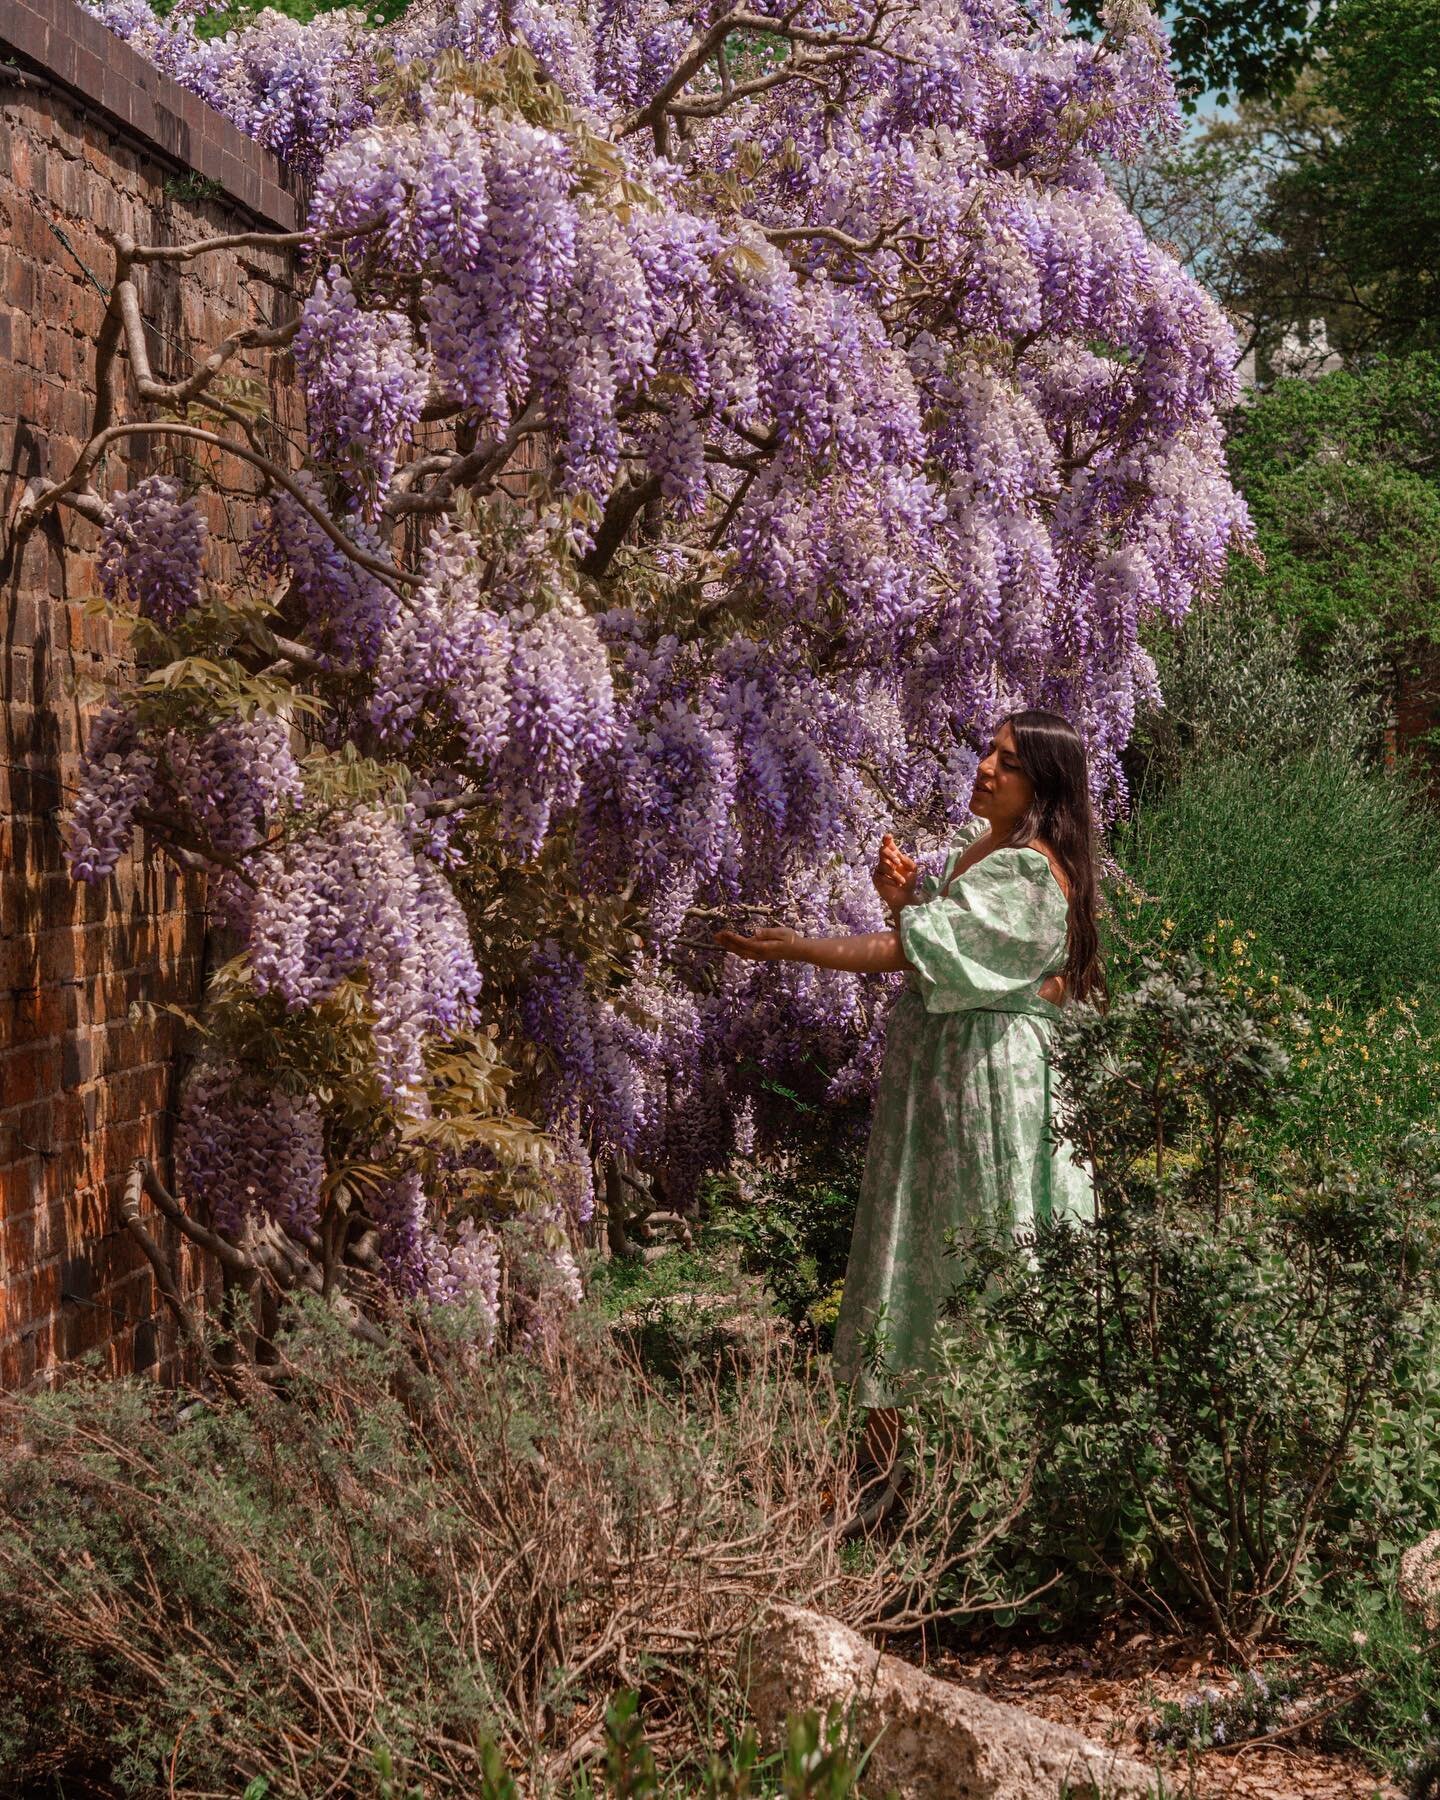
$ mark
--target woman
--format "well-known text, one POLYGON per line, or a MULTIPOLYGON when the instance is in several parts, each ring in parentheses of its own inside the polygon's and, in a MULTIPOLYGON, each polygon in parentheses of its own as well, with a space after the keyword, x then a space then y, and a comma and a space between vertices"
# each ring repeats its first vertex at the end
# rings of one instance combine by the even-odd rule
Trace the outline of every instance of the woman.
POLYGON ((892 1012, 836 1335, 835 1368, 869 1407, 865 1446, 880 1475, 889 1473, 898 1442, 898 1419, 887 1384, 864 1366, 863 1343, 876 1330, 892 1371, 926 1367, 941 1306, 956 1277, 944 1256, 948 1241, 1004 1228, 1020 1233, 1054 1214, 1092 1215, 1091 1179, 1066 1147, 1050 1139, 1049 1043, 1062 1001, 1104 997, 1095 920, 1095 845, 1084 746, 1070 722, 1052 711, 1023 710, 1002 721, 978 770, 969 804, 973 815, 938 879, 919 880, 917 865, 885 836, 872 878, 896 925, 892 930, 835 938, 805 938, 785 927, 717 934, 717 942, 736 954, 762 960, 790 960, 859 973, 904 971, 909 979, 892 1012))

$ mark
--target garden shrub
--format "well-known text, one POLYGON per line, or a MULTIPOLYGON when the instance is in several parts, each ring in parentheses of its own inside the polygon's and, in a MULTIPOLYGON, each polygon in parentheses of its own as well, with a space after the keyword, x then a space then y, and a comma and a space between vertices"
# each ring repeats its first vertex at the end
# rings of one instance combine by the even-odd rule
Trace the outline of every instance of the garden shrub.
MULTIPOLYGON (((724 1752, 710 1755, 703 1768, 677 1786, 663 1777, 645 1738, 633 1691, 620 1696, 606 1717, 605 1761, 595 1786, 588 1775, 577 1783, 573 1800, 716 1800, 746 1800, 770 1794, 788 1800, 854 1800, 870 1751, 853 1743, 850 1724, 839 1708, 832 1708, 823 1723, 813 1710, 788 1716, 785 1746, 763 1757, 753 1730, 748 1727, 734 1737, 724 1752)), ((513 1784, 493 1800, 519 1800, 513 1784)))
POLYGON ((1397 1594, 1393 1561, 1380 1573, 1347 1581, 1298 1614, 1289 1630, 1296 1647, 1319 1659, 1348 1701, 1328 1721, 1326 1736, 1331 1743, 1360 1749, 1377 1760, 1393 1776, 1407 1782, 1414 1800, 1435 1800, 1440 1791, 1440 1649, 1406 1616, 1397 1594))
MULTIPOLYGON (((852 1721, 838 1708, 831 1708, 823 1721, 814 1710, 787 1715, 785 1745, 764 1755, 752 1727, 729 1731, 726 1745, 677 1778, 662 1771, 647 1736, 636 1690, 622 1689, 605 1713, 600 1760, 576 1774, 568 1800, 763 1800, 858 1800, 858 1784, 869 1757, 869 1748, 853 1742, 852 1721)), ((494 1744, 484 1744, 469 1800, 522 1800, 522 1791, 494 1744)), ((372 1756, 374 1800, 425 1800, 423 1788, 405 1783, 388 1748, 380 1747, 372 1756)), ((248 1782, 240 1800, 270 1800, 274 1788, 266 1776, 248 1782)))
POLYGON ((672 1380, 700 1362, 713 1367, 720 1379, 733 1380, 741 1377, 749 1351, 756 1344, 773 1347, 774 1315, 742 1273, 734 1244, 713 1241, 702 1229, 690 1245, 652 1246, 652 1254, 619 1256, 594 1263, 589 1272, 587 1301, 608 1319, 618 1342, 656 1381, 672 1380))
POLYGON ((744 1268, 761 1275, 781 1314, 793 1324, 807 1328, 818 1346, 828 1349, 833 1339, 836 1307, 833 1296, 845 1273, 864 1163, 864 1145, 847 1134, 828 1144, 816 1138, 790 1158, 745 1169, 743 1180, 715 1184, 709 1236, 739 1244, 744 1268))
MULTIPOLYGON (((1408 1130, 1430 1126, 1440 1117, 1440 1006, 1420 998, 1396 997, 1368 1011, 1322 995, 1314 1000, 1286 979, 1283 962, 1249 929, 1223 917, 1199 940, 1198 953, 1225 993, 1260 1019, 1288 1054, 1287 1077, 1263 1123, 1240 1122, 1250 1160, 1258 1167, 1287 1154, 1333 1155, 1362 1165, 1384 1154, 1408 1130)), ((1137 983, 1149 956, 1173 954, 1178 934, 1173 918, 1156 918, 1156 908, 1125 886, 1112 893, 1108 926, 1108 960, 1112 987, 1118 994, 1137 983)))
MULTIPOLYGON (((1440 1157, 1433 1136, 1406 1140, 1364 1172, 1290 1155, 1256 1172, 1250 1152, 1288 1074, 1279 1015, 1259 1022, 1210 969, 1181 952, 1151 964, 1106 1015, 1079 1008, 1060 1026, 1056 1061, 1065 1089, 1066 1130, 1096 1169, 1100 1213, 1095 1223, 1058 1222, 1039 1231, 1028 1259, 997 1245, 988 1261, 957 1268, 954 1338, 939 1380, 917 1385, 911 1413, 928 1442, 972 1428, 977 1402, 997 1409, 987 1428, 1031 1456, 1029 1505, 996 1553, 1050 1619, 1135 1601, 1169 1624, 1184 1612, 1237 1649, 1259 1638, 1330 1561, 1369 1555, 1386 1523, 1360 1473, 1385 1454, 1375 1435, 1428 1386, 1427 1316, 1440 1237, 1440 1157)), ((1392 1435, 1391 1456, 1408 1453, 1392 1435)))
POLYGON ((1364 770, 1339 755, 1320 751, 1273 766, 1262 757, 1236 754, 1197 764, 1157 805, 1141 808, 1114 840, 1118 862, 1148 899, 1136 929, 1155 942, 1168 918, 1172 943, 1196 948, 1219 917, 1255 930, 1263 950, 1279 956, 1290 979, 1309 992, 1370 1009, 1402 995, 1426 1000, 1440 989, 1440 827, 1404 776, 1364 770))
POLYGON ((1146 1732, 1147 1743, 1163 1747, 1202 1750, 1233 1745, 1291 1726, 1305 1709, 1300 1685, 1293 1671, 1281 1665, 1239 1671, 1233 1688, 1226 1690, 1208 1684, 1182 1700, 1162 1702, 1146 1732))
POLYGON ((1298 755, 1320 752, 1371 767, 1381 760, 1389 676, 1379 630, 1362 622, 1344 622, 1324 641, 1307 645, 1299 622, 1278 617, 1235 592, 1232 584, 1216 601, 1198 609, 1176 630, 1156 631, 1151 642, 1163 702, 1140 713, 1125 759, 1133 800, 1141 808, 1154 803, 1196 768, 1214 759, 1243 756, 1255 767, 1279 767, 1298 755))
POLYGON ((845 1412, 820 1370, 795 1367, 791 1353, 754 1356, 733 1388, 702 1368, 661 1389, 618 1352, 604 1321, 582 1311, 566 1334, 522 1356, 477 1359, 458 1324, 452 1342, 402 1331, 367 1345, 315 1306, 279 1338, 272 1381, 240 1370, 233 1395, 183 1403, 149 1383, 80 1378, 57 1393, 0 1399, 0 1431, 25 1449, 0 1468, 0 1640, 6 1647, 0 1792, 42 1775, 85 1768, 126 1796, 239 1794, 252 1782, 272 1800, 375 1791, 375 1756, 384 1755, 394 1796, 474 1795, 491 1763, 533 1795, 564 1794, 600 1749, 606 1710, 623 1686, 638 1690, 646 1739, 671 1792, 696 1792, 728 1720, 744 1713, 734 1673, 741 1638, 773 1598, 816 1606, 861 1629, 884 1618, 917 1621, 958 1568, 955 1519, 981 1487, 963 1452, 920 1485, 916 1520, 863 1560, 844 1559, 823 1515, 854 1506, 845 1412))

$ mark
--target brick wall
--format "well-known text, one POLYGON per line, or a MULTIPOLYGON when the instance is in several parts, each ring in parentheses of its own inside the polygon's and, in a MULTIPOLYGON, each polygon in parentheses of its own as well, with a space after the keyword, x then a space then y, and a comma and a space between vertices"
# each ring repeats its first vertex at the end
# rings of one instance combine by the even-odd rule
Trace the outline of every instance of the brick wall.
MULTIPOLYGON (((98 687, 125 672, 128 633, 86 609, 96 592, 96 529, 71 514, 53 512, 17 555, 7 526, 30 480, 60 473, 90 428, 94 339, 104 312, 109 233, 127 231, 141 243, 179 243, 259 226, 294 227, 298 210, 277 164, 225 121, 162 77, 68 0, 5 0, 0 7, 0 690, 0 1388, 42 1379, 62 1361, 93 1350, 111 1370, 175 1371, 175 1335, 143 1260, 114 1224, 114 1199, 131 1159, 143 1152, 166 1164, 177 1073, 174 1029, 131 1022, 132 1005, 196 999, 207 955, 202 888, 162 858, 131 857, 103 888, 74 885, 63 868, 60 829, 98 687)), ((142 293, 156 375, 173 378, 191 367, 186 346, 218 340, 239 321, 273 316, 282 264, 252 251, 151 272, 142 293)), ((239 467, 221 470, 225 497, 210 500, 211 576, 225 580, 252 522, 251 482, 239 467)), ((115 492, 158 467, 184 473, 173 453, 151 447, 111 455, 98 485, 115 492)), ((293 424, 294 396, 281 388, 270 399, 293 424)))

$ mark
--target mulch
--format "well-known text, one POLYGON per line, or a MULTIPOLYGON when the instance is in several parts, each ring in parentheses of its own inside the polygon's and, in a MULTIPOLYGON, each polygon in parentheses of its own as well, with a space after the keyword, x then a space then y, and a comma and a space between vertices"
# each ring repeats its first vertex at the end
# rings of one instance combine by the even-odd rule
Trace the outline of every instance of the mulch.
MULTIPOLYGON (((1198 1751, 1162 1750, 1146 1742, 1146 1728, 1161 1701, 1182 1701, 1202 1686, 1228 1691, 1236 1686, 1225 1659, 1201 1641, 1153 1633, 1133 1624, 1088 1641, 1007 1642, 983 1649, 956 1649, 913 1641, 893 1649, 934 1674, 1080 1730, 1098 1743, 1165 1769, 1168 1791, 1184 1800, 1404 1800, 1404 1791, 1377 1773, 1360 1755, 1320 1748, 1313 1727, 1297 1729, 1270 1742, 1198 1751)), ((1325 1711, 1323 1679, 1316 1675, 1317 1710, 1325 1711)))

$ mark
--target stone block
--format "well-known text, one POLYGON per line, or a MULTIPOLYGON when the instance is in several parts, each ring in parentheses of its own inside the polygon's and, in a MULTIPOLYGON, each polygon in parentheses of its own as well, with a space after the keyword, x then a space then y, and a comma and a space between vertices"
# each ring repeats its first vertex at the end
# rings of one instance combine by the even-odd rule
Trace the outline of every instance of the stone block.
POLYGON ((892 1791, 908 1800, 1155 1800, 1156 1775, 1138 1762, 1096 1744, 1066 1727, 935 1677, 894 1656, 885 1655, 836 1620, 798 1607, 778 1606, 748 1644, 741 1672, 752 1711, 765 1741, 779 1744, 788 1712, 837 1707, 851 1715, 857 1741, 873 1746, 861 1786, 865 1795, 879 1797, 892 1791))

